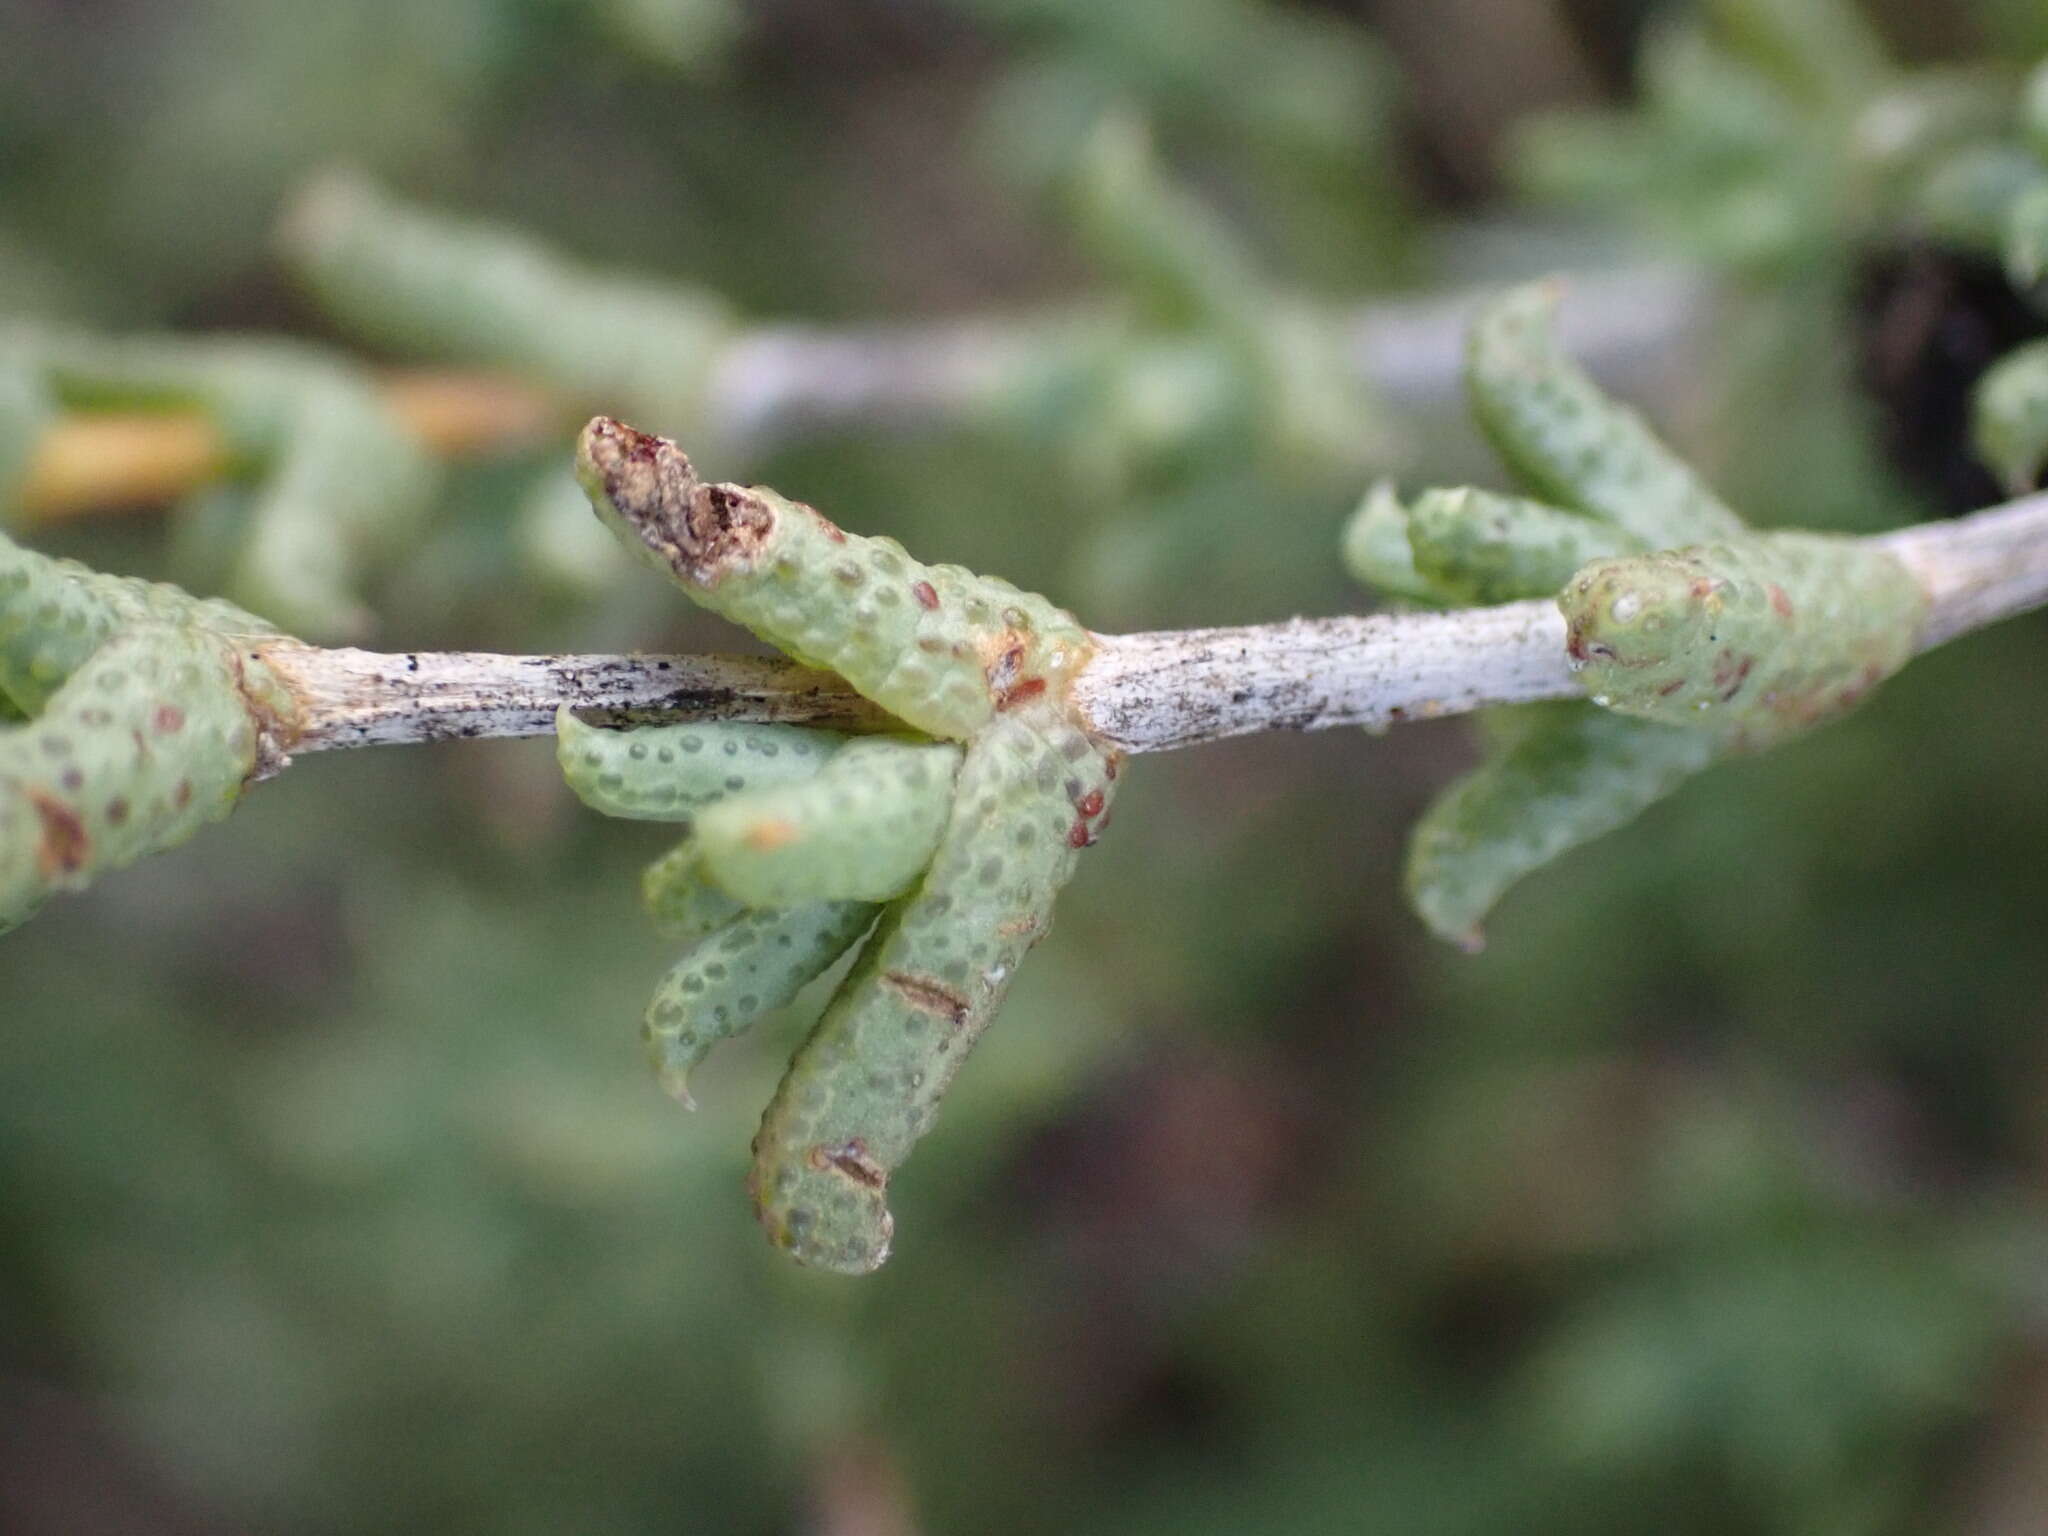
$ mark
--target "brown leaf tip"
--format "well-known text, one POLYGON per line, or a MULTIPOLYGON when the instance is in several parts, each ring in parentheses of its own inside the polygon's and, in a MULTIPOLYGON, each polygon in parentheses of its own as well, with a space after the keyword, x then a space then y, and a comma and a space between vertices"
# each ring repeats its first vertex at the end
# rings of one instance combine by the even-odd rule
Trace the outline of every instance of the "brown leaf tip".
POLYGON ((736 486, 703 484, 686 454, 672 440, 642 432, 610 417, 595 417, 585 428, 578 443, 577 464, 583 484, 644 543, 676 571, 700 582, 714 581, 722 568, 747 560, 774 529, 776 515, 767 501, 755 492, 736 486))

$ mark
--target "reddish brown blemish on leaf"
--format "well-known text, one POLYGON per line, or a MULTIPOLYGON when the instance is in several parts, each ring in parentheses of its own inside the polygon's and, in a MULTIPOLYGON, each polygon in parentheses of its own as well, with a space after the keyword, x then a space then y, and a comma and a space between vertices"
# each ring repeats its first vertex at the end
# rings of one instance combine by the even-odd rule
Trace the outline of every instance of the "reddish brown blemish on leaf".
POLYGON ((189 780, 181 779, 176 785, 173 792, 172 801, 174 808, 181 811, 189 806, 193 796, 193 786, 189 780))
POLYGON ((1069 847, 1076 849, 1084 848, 1092 845, 1095 840, 1095 835, 1086 818, 1081 818, 1074 822, 1067 835, 1067 843, 1069 847))
POLYGON ((1101 813, 1105 803, 1105 796, 1102 790, 1098 788, 1090 791, 1075 802, 1076 809, 1083 818, 1093 818, 1101 813))
POLYGON ((1754 668, 1756 658, 1746 655, 1738 657, 1732 650, 1723 650, 1717 658, 1712 683, 1721 701, 1728 702, 1738 693, 1754 668))
POLYGON ((869 1190, 881 1190, 888 1180, 885 1170, 872 1158, 863 1140, 854 1138, 838 1146, 814 1145, 806 1155, 806 1161, 816 1171, 832 1170, 869 1190))
POLYGON ((116 798, 107 804, 106 813, 108 822, 115 827, 124 826, 129 817, 131 810, 129 803, 123 798, 116 798))
POLYGON ((956 1027, 965 1024, 969 1015, 969 1005, 965 997, 935 979, 894 971, 883 973, 882 982, 893 990, 911 1007, 945 1020, 956 1027))
POLYGON ((1793 617, 1794 610, 1789 596, 1778 583, 1770 583, 1767 589, 1769 599, 1772 609, 1782 618, 1789 619, 1793 617))
POLYGON ((937 610, 939 603, 938 593, 930 582, 920 580, 912 584, 911 591, 918 604, 927 611, 937 610))
POLYGON ((1874 662, 1866 665, 1858 680, 1842 690, 1838 696, 1837 702, 1839 709, 1848 710, 1858 704, 1886 676, 1883 667, 1874 662))
POLYGON ((171 735, 181 730, 185 722, 185 715, 182 709, 172 704, 158 705, 153 718, 153 727, 158 735, 171 735))
POLYGON ((1657 692, 1659 697, 1668 697, 1677 692, 1685 686, 1685 679, 1679 678, 1671 681, 1659 688, 1657 692))
POLYGON ((84 867, 90 854, 90 840, 80 817, 70 806, 31 790, 30 798, 41 825, 41 836, 37 852, 38 869, 45 878, 63 874, 75 874, 84 867))
POLYGON ((1745 656, 1720 696, 1723 703, 1731 701, 1744 685, 1754 667, 1754 658, 1745 656))
POLYGON ((1595 660, 1612 661, 1624 666, 1642 666, 1643 662, 1621 662, 1613 648, 1603 642, 1589 641, 1579 627, 1574 625, 1567 628, 1566 652, 1573 661, 1582 664, 1595 660))
POLYGON ((846 534, 837 524, 813 507, 804 503, 798 503, 799 508, 816 520, 819 531, 830 541, 837 544, 845 544, 846 534))
POLYGON ((998 695, 995 702, 998 711, 1006 711, 1018 704, 1041 695, 1046 691, 1046 680, 1041 677, 1029 677, 1021 680, 998 695))

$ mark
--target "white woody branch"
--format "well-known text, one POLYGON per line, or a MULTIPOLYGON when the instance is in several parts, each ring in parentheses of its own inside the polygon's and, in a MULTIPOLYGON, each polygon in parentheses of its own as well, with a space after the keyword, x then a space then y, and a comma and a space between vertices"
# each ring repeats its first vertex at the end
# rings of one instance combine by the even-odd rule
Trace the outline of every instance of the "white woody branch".
MULTIPOLYGON (((1166 750, 1268 730, 1383 725, 1577 693, 1564 653, 1564 622, 1548 601, 1446 612, 1291 620, 1274 624, 1100 637, 1098 652, 1074 684, 1077 710, 1103 740, 1131 753, 1166 750)), ((261 648, 265 660, 288 680, 304 706, 294 752, 456 738, 547 735, 560 704, 638 719, 783 721, 874 728, 888 719, 833 677, 777 660, 730 656, 509 656, 475 653, 380 654, 272 641, 261 648)), ((2048 602, 2048 494, 2027 497, 1960 520, 1925 524, 1876 538, 1926 586, 1932 605, 1922 649, 2048 602)))

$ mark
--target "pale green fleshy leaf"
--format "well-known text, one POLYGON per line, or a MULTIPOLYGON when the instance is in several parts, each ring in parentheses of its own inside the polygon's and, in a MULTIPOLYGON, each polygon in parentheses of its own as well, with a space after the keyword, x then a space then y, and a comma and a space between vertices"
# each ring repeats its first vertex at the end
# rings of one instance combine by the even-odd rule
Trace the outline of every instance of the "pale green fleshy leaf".
POLYGON ((931 858, 945 825, 961 753, 956 745, 882 737, 858 739, 839 750, 813 778, 729 795, 700 813, 694 827, 705 875, 745 905, 758 908, 786 907, 819 900, 882 902, 904 892, 931 858))
POLYGON ((1512 736, 1496 742, 1484 763, 1440 793, 1411 833, 1404 878, 1410 904, 1438 936, 1469 949, 1479 948, 1484 917, 1514 883, 1576 847, 1622 826, 1712 762, 1721 748, 1709 734, 1625 717, 1582 702, 1517 707, 1512 736))
POLYGON ((609 729, 586 724, 565 706, 556 715, 557 758, 569 787, 593 810, 618 818, 682 823, 726 795, 798 782, 815 775, 847 739, 839 733, 810 727, 720 722, 655 725, 609 729))
POLYGON ((1553 322, 1559 289, 1555 283, 1534 283, 1508 291, 1485 306, 1474 321, 1468 342, 1466 380, 1474 414, 1502 457, 1538 496, 1616 525, 1650 548, 1668 548, 1741 531, 1741 520, 1648 427, 1635 411, 1608 398, 1555 341, 1553 322))
POLYGON ((1301 461, 1361 466, 1387 458, 1392 446, 1388 420, 1344 354, 1342 330, 1269 282, 1244 242, 1210 207, 1175 183, 1155 157, 1147 129, 1132 117, 1108 112, 1096 123, 1077 157, 1069 202, 1077 231, 1091 255, 1129 288, 1156 327, 1217 337, 1235 363, 1239 384, 1280 467, 1301 461))
POLYGON ((643 1019, 643 1037, 662 1088, 687 1106, 693 1107, 688 1077, 717 1043, 742 1033, 764 1014, 788 1004, 804 986, 824 972, 873 923, 876 907, 860 902, 821 902, 795 908, 742 912, 705 937, 667 973, 655 992, 643 1019))
POLYGON ((888 1179, 932 1124, 940 1098, 998 1007, 1027 951, 1049 928, 1053 900, 1103 815, 1113 786, 1114 763, 1071 727, 1000 718, 969 744, 945 836, 920 887, 888 906, 872 938, 793 1061, 761 1124, 751 1182, 761 1219, 772 1241, 806 1264, 855 1274, 873 1270, 888 1254, 894 1227, 885 1196, 888 1179))

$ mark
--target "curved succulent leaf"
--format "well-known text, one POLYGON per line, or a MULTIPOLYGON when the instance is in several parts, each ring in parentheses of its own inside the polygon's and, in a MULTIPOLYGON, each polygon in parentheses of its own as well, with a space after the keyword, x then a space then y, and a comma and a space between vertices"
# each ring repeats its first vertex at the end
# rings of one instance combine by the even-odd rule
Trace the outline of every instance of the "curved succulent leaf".
POLYGON ((225 814, 263 758, 291 736, 296 705, 248 641, 277 636, 271 625, 229 604, 195 598, 175 588, 103 574, 25 550, 0 535, 0 693, 9 703, 0 713, 0 932, 22 921, 53 892, 79 890, 99 874, 183 841, 202 824, 225 814))
POLYGON ((858 902, 821 902, 788 909, 739 912, 686 954, 660 982, 643 1019, 643 1037, 662 1087, 685 1106, 695 1107, 688 1088, 689 1076, 717 1043, 745 1031, 759 1016, 784 1006, 846 951, 874 921, 875 906, 858 902))
POLYGON ((1713 761, 1721 747, 1712 735, 1618 715, 1589 704, 1568 702, 1519 708, 1520 726, 1482 764, 1439 794, 1411 833, 1405 876, 1408 899, 1427 925, 1440 936, 1471 950, 1481 946, 1480 922, 1516 881, 1576 847, 1624 825, 1713 761))
POLYGON ((1652 432, 1637 413, 1606 396, 1556 342, 1553 324, 1559 289, 1555 283, 1536 283, 1513 289, 1486 305, 1475 319, 1468 344, 1466 380, 1475 417, 1504 460, 1538 496, 1613 524, 1655 550, 1739 533, 1741 520, 1652 432))
POLYGON ((1026 952, 1049 929, 1053 899, 1072 871, 1076 851, 1094 839, 1114 787, 1116 761, 1071 727, 1045 718, 1005 718, 969 743, 944 838, 919 888, 888 909, 874 935, 795 1058, 761 1124, 751 1183, 770 1240, 806 1263, 852 1273, 870 1271, 886 1259, 894 1227, 886 1199, 887 1182, 932 1123, 938 1102, 1004 997, 1026 952))
POLYGON ((1234 366, 1234 385, 1278 464, 1317 463, 1356 466, 1384 456, 1390 446, 1387 422, 1353 367, 1346 366, 1340 337, 1327 320, 1278 290, 1234 231, 1207 205, 1174 183, 1161 166, 1142 123, 1112 112, 1097 123, 1078 159, 1070 203, 1077 231, 1094 257, 1127 285, 1155 326, 1217 337, 1234 366))

